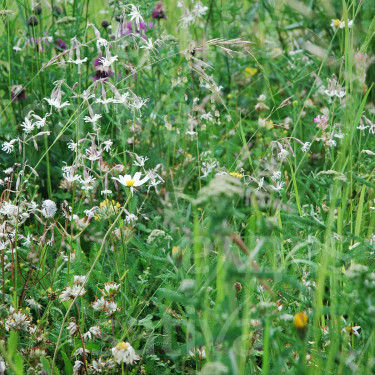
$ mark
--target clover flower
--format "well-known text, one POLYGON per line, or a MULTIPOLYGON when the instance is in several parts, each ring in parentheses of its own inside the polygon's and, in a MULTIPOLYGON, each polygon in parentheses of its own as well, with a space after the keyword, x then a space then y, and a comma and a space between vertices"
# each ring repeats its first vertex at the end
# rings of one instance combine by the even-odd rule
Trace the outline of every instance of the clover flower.
POLYGON ((112 353, 116 362, 119 364, 124 363, 128 365, 132 365, 132 364, 140 359, 140 356, 136 354, 134 348, 127 342, 120 342, 113 348, 112 349, 112 353))

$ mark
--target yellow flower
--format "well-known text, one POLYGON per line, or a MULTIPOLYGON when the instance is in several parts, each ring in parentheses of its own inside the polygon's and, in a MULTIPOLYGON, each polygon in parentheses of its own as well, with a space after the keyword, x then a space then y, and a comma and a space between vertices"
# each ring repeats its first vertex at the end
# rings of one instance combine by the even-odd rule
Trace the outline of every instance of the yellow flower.
POLYGON ((308 319, 307 315, 303 312, 299 312, 295 314, 293 321, 294 325, 298 330, 302 330, 307 326, 308 320, 308 319))
POLYGON ((243 176, 243 174, 236 172, 230 172, 229 174, 234 177, 238 178, 242 178, 243 176))
POLYGON ((337 26, 338 28, 340 24, 340 20, 339 19, 335 19, 333 20, 332 21, 332 25, 337 28, 337 26))
POLYGON ((252 76, 254 76, 258 71, 258 69, 256 68, 248 67, 246 68, 245 69, 246 75, 247 77, 252 76))
POLYGON ((129 346, 129 344, 125 342, 121 342, 117 344, 116 347, 117 350, 122 350, 120 349, 126 350, 129 346))

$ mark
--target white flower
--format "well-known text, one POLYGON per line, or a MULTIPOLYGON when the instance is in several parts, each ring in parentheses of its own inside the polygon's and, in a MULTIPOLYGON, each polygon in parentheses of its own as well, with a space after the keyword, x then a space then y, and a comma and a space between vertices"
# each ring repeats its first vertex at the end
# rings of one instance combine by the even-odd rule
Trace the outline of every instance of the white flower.
POLYGON ((103 68, 108 68, 112 66, 114 62, 118 60, 118 56, 116 55, 114 56, 109 56, 100 58, 99 60, 102 64, 103 68))
POLYGON ((86 150, 86 154, 85 158, 86 158, 91 161, 95 161, 101 159, 102 153, 102 151, 98 150, 96 146, 91 146, 86 150))
POLYGON ((61 103, 59 99, 55 98, 44 98, 48 103, 51 106, 55 107, 56 109, 60 109, 66 106, 69 106, 70 104, 70 103, 66 101, 67 102, 61 103))
POLYGON ((111 178, 115 180, 116 180, 121 184, 125 186, 130 187, 131 193, 133 194, 134 187, 137 187, 142 185, 149 180, 149 176, 147 175, 142 179, 140 179, 141 175, 141 172, 136 172, 133 178, 129 175, 125 175, 123 176, 119 175, 119 178, 113 177, 111 178))
POLYGON ((93 125, 97 123, 96 122, 103 116, 99 114, 96 114, 92 117, 86 116, 84 117, 84 121, 88 123, 92 123, 93 125))
POLYGON ((142 23, 143 21, 143 19, 140 13, 138 8, 134 5, 132 4, 128 5, 131 7, 131 11, 129 14, 130 18, 130 22, 131 21, 135 20, 134 21, 137 27, 138 29, 141 21, 142 23))
POLYGON ((102 195, 112 194, 112 190, 108 189, 104 190, 102 190, 101 192, 101 196, 102 195))
POLYGON ((282 181, 278 181, 276 184, 276 186, 272 186, 272 188, 274 191, 281 192, 279 191, 283 190, 283 188, 285 184, 286 183, 282 181))
POLYGON ((120 310, 117 305, 117 303, 112 300, 108 302, 106 306, 106 314, 109 316, 113 315, 115 312, 120 310))
POLYGON ((59 297, 63 303, 63 301, 68 301, 77 297, 82 296, 86 293, 85 289, 80 285, 76 285, 76 284, 72 286, 74 287, 66 287, 59 297))
POLYGON ((2 214, 8 216, 8 218, 15 217, 17 214, 18 207, 15 205, 14 205, 9 201, 3 201, 3 203, 1 207, 0 208, 0 214, 2 214))
POLYGON ((75 275, 74 278, 74 279, 73 283, 76 284, 83 284, 85 280, 86 277, 84 276, 75 275))
POLYGON ((77 58, 76 60, 70 59, 68 61, 69 63, 73 63, 77 65, 80 65, 87 61, 87 57, 86 57, 83 59, 77 58))
POLYGON ((208 120, 208 121, 212 121, 213 118, 211 112, 209 112, 201 115, 201 119, 208 120))
POLYGON ((302 149, 301 147, 302 152, 307 152, 309 150, 311 143, 309 142, 305 142, 302 147, 302 149))
POLYGON ((83 356, 83 355, 84 350, 86 355, 91 353, 90 352, 88 349, 78 348, 75 352, 75 356, 83 356))
POLYGON ((73 372, 74 370, 73 374, 76 375, 80 374, 81 370, 80 372, 81 368, 85 365, 84 364, 82 361, 76 360, 74 365, 73 368, 73 372))
POLYGON ((74 320, 70 321, 67 327, 67 331, 68 330, 70 335, 72 336, 78 331, 78 327, 74 320))
POLYGON ((78 147, 78 143, 73 142, 73 140, 70 140, 68 144, 68 149, 70 149, 75 152, 76 152, 78 147))
POLYGON ((143 168, 145 164, 145 163, 148 159, 148 157, 145 157, 139 156, 135 154, 136 161, 133 162, 133 165, 136 166, 141 167, 143 168))
POLYGON ((281 171, 275 171, 272 176, 271 179, 274 181, 280 180, 281 178, 281 171))
POLYGON ((103 147, 106 152, 109 152, 110 151, 113 144, 113 141, 109 139, 109 140, 103 142, 104 147, 103 147))
POLYGON ((204 359, 206 358, 205 347, 206 346, 202 346, 200 347, 194 348, 189 351, 189 355, 194 358, 197 359, 204 359))
POLYGON ((26 115, 25 120, 21 125, 21 126, 26 134, 28 134, 32 131, 34 130, 35 126, 26 115))
POLYGON ((84 335, 83 333, 83 338, 87 340, 91 340, 92 338, 96 338, 96 337, 100 338, 101 336, 101 330, 99 326, 92 326, 84 335))
POLYGON ((30 321, 30 317, 20 311, 17 311, 13 310, 5 322, 5 328, 7 331, 14 330, 20 330, 27 331, 29 327, 30 323, 31 319, 30 321))
POLYGON ((118 291, 121 285, 114 282, 109 282, 111 283, 105 283, 104 290, 102 290, 103 294, 103 295, 107 295, 107 296, 116 294, 118 291))
POLYGON ((116 347, 112 348, 112 353, 116 362, 119 364, 124 363, 128 365, 130 364, 130 365, 139 360, 140 358, 135 352, 134 348, 127 342, 121 342, 116 345, 116 347))
POLYGON ((281 148, 279 153, 278 154, 278 158, 282 161, 286 160, 286 158, 289 154, 289 152, 285 149, 281 148))
POLYGON ((369 150, 362 150, 361 153, 366 153, 366 154, 374 156, 375 154, 373 151, 369 150))
POLYGON ((337 142, 335 140, 331 139, 332 140, 328 140, 326 143, 327 146, 331 147, 335 147, 337 144, 337 142))
POLYGON ((47 218, 52 218, 55 214, 57 211, 56 203, 51 200, 45 200, 42 205, 42 209, 41 211, 44 217, 47 218))
POLYGON ((16 140, 17 139, 14 139, 9 142, 7 142, 7 141, 2 144, 2 150, 7 153, 11 153, 12 152, 14 148, 14 144, 16 140))
POLYGON ((107 301, 103 298, 105 297, 101 297, 101 298, 96 300, 96 301, 92 303, 92 306, 95 311, 104 311, 106 309, 107 301))
POLYGON ((138 217, 137 216, 133 214, 128 214, 130 215, 127 215, 125 219, 126 223, 128 223, 129 224, 134 222, 138 220, 138 217))
POLYGON ((31 307, 33 307, 37 310, 39 310, 43 307, 40 304, 35 301, 35 299, 31 298, 25 300, 27 304, 31 307))
POLYGON ((260 178, 260 179, 258 183, 258 187, 254 190, 256 191, 260 191, 263 187, 264 183, 264 177, 260 178))
POLYGON ((142 49, 144 49, 150 51, 156 48, 154 46, 152 40, 152 39, 153 38, 149 38, 149 40, 144 40, 145 45, 140 47, 142 49))

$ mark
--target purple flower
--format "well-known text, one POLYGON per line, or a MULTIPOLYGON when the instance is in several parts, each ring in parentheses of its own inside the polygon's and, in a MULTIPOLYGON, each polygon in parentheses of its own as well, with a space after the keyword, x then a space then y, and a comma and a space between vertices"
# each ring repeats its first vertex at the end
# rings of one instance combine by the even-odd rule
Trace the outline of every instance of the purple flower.
POLYGON ((152 15, 151 15, 153 19, 158 19, 156 20, 165 19, 167 18, 165 14, 165 10, 163 8, 163 4, 162 2, 158 2, 155 6, 152 12, 152 15))
POLYGON ((155 27, 153 23, 149 22, 148 24, 141 22, 139 24, 139 29, 136 24, 131 22, 129 22, 125 24, 121 24, 120 31, 120 37, 122 37, 125 35, 139 34, 146 40, 148 39, 147 38, 144 32, 145 32, 150 29, 155 27))
POLYGON ((11 87, 11 99, 13 102, 25 100, 26 98, 26 90, 22 88, 22 85, 15 85, 11 87))
POLYGON ((55 46, 58 50, 62 50, 62 51, 66 49, 67 45, 62 39, 58 38, 55 41, 55 46))
POLYGON ((111 71, 109 67, 108 68, 104 68, 102 63, 100 60, 100 58, 98 58, 94 60, 95 74, 94 78, 93 76, 91 80, 96 81, 100 79, 106 79, 112 76, 113 76, 113 72, 111 71))

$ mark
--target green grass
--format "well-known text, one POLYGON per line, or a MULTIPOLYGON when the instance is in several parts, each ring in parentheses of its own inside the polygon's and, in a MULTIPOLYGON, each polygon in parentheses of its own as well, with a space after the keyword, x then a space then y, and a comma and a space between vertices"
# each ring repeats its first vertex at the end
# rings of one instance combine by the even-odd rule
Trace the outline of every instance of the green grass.
MULTIPOLYGON (((147 28, 132 34, 118 31, 118 16, 130 21, 130 7, 121 8, 119 1, 84 0, 41 2, 42 14, 34 12, 29 1, 1 1, 1 10, 0 107, 0 374, 95 374, 120 374, 370 374, 375 371, 374 318, 375 301, 374 238, 375 217, 374 148, 374 25, 375 3, 371 0, 202 1, 201 16, 185 28, 180 24, 184 11, 174 0, 163 1, 167 19, 151 20, 156 1, 136 1, 147 28), (105 80, 92 80, 105 75, 95 60, 104 56, 109 66, 105 80), (69 104, 59 109, 49 105, 46 98, 69 104), (131 363, 121 362, 121 349, 131 355, 131 363), (345 95, 328 96, 325 90, 345 90, 345 95), (343 22, 343 28, 330 26, 333 19, 343 22), (102 116, 94 124, 87 119, 95 114, 102 116), (149 179, 139 184, 135 172, 149 179), (30 27, 33 13, 39 23, 30 27), (14 85, 22 92, 14 99, 14 85), (105 18, 112 28, 100 26, 105 18), (37 46, 30 41, 43 37, 37 46), (58 38, 67 45, 58 48, 58 38), (155 47, 148 51, 146 41, 155 47)), ((194 10, 194 1, 184 0, 185 12, 194 10)))

